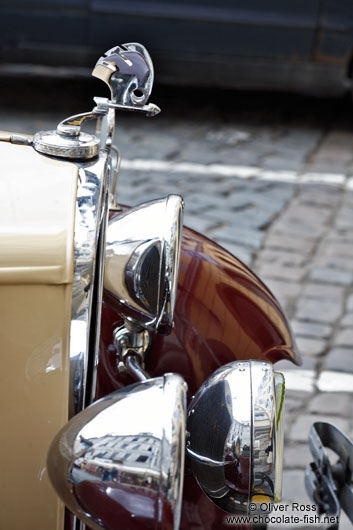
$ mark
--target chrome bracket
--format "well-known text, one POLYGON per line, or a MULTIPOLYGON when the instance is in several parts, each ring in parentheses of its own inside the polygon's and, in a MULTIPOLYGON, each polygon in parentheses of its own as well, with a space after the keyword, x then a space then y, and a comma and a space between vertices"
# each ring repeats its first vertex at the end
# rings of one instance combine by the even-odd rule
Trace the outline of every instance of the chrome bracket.
POLYGON ((156 105, 152 103, 147 104, 142 106, 121 104, 115 102, 106 98, 98 97, 93 97, 97 107, 95 107, 98 111, 102 111, 106 110, 107 113, 109 108, 110 109, 126 111, 140 112, 145 113, 147 117, 153 117, 160 113, 161 109, 156 105))
POLYGON ((151 378, 144 370, 144 365, 145 355, 151 343, 151 335, 149 331, 128 319, 125 319, 124 325, 114 330, 113 335, 118 357, 117 361, 119 372, 123 374, 130 374, 134 379, 141 380, 145 380, 151 378))
POLYGON ((145 113, 147 117, 152 117, 158 114, 161 110, 157 105, 150 103, 142 106, 121 104, 115 102, 106 98, 98 97, 93 97, 96 106, 89 112, 83 113, 71 116, 60 122, 56 129, 56 133, 64 137, 79 137, 81 133, 81 128, 87 121, 104 117, 108 114, 109 109, 118 110, 140 112, 145 113))

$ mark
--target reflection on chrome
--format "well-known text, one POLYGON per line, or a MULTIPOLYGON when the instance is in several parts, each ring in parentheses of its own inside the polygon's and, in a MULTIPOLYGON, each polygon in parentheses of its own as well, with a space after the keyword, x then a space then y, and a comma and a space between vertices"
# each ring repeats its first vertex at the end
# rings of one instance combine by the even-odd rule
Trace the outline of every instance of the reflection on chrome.
POLYGON ((177 286, 181 238, 183 205, 183 199, 177 195, 170 195, 165 198, 141 205, 116 216, 110 220, 107 231, 106 258, 104 286, 107 290, 120 304, 123 316, 132 318, 136 322, 152 331, 156 331, 165 333, 170 331, 172 325, 177 286))
POLYGON ((72 293, 72 308, 70 342, 70 379, 69 402, 69 417, 80 411, 95 392, 94 383, 94 373, 98 349, 98 339, 100 331, 100 317, 102 294, 102 284, 107 202, 107 190, 105 169, 106 157, 103 152, 97 161, 79 164, 79 179, 76 204, 74 247, 74 275, 72 293), (87 376, 89 361, 93 368, 92 381, 87 383, 87 376))
POLYGON ((284 379, 282 375, 274 373, 272 364, 256 360, 235 362, 226 365, 218 370, 203 384, 190 403, 187 420, 187 452, 192 470, 204 492, 221 508, 231 513, 248 513, 249 502, 259 503, 264 502, 270 503, 280 500, 281 492, 282 468, 284 379))
POLYGON ((109 86, 111 93, 111 101, 117 105, 126 106, 142 106, 147 102, 151 94, 154 80, 154 70, 151 58, 146 48, 142 45, 138 43, 126 43, 119 46, 115 46, 104 53, 97 62, 93 71, 92 75, 102 80, 109 86))
POLYGON ((107 396, 75 416, 59 433, 52 443, 48 457, 48 472, 54 487, 68 508, 91 528, 113 530, 131 526, 133 517, 134 528, 143 522, 154 522, 157 518, 162 525, 167 521, 175 530, 179 527, 183 481, 184 459, 186 382, 178 374, 167 374, 161 377, 134 384, 107 396))

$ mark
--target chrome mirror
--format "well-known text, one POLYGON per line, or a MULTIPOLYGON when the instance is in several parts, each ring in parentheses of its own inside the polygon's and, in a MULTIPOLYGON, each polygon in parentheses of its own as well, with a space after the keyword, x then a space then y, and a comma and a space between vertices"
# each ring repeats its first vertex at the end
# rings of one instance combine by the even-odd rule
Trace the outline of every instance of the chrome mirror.
POLYGON ((163 528, 179 528, 184 470, 186 382, 177 374, 167 374, 161 377, 131 385, 107 396, 73 417, 58 434, 52 443, 48 456, 48 472, 55 489, 68 508, 93 530, 115 530, 123 528, 140 528, 142 524, 155 527, 157 520, 163 528))
POLYGON ((273 371, 272 363, 251 360, 230 363, 224 366, 211 375, 200 388, 192 400, 188 409, 187 422, 187 451, 192 471, 203 490, 214 503, 224 510, 231 513, 256 514, 256 509, 248 512, 249 503, 271 503, 280 501, 282 481, 284 376, 273 371))
POLYGON ((106 291, 119 303, 119 311, 124 317, 128 317, 139 325, 152 331, 167 333, 171 330, 177 287, 182 225, 183 201, 179 195, 170 195, 165 198, 146 203, 117 215, 110 220, 107 231, 105 272, 104 285, 106 291))

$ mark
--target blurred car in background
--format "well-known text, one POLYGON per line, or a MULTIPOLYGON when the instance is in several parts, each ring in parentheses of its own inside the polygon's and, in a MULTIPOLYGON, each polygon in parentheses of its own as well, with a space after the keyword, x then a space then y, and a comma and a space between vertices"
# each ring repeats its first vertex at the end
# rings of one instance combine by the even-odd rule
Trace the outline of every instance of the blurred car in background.
POLYGON ((350 90, 353 64, 353 3, 348 0, 227 0, 216 2, 209 0, 137 0, 133 1, 113 0, 2 0, 0 8, 0 72, 18 72, 29 71, 57 75, 75 66, 75 74, 84 74, 101 50, 109 48, 112 42, 127 42, 139 39, 150 49, 155 61, 156 77, 159 82, 192 86, 229 87, 247 89, 277 90, 337 96, 350 90))

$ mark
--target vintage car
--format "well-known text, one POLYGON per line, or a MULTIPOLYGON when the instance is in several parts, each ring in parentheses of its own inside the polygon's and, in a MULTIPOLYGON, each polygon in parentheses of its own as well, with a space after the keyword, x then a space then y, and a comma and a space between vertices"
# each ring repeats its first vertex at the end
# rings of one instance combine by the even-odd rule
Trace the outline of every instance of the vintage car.
POLYGON ((251 517, 260 502, 275 502, 281 497, 284 378, 272 368, 275 361, 285 359, 301 363, 288 323, 277 300, 257 276, 236 258, 210 240, 182 226, 183 199, 175 193, 131 209, 118 204, 119 149, 112 144, 115 111, 129 110, 152 116, 161 110, 148 101, 153 86, 153 65, 145 48, 136 42, 110 48, 98 61, 92 74, 109 85, 112 99, 96 98, 94 110, 64 119, 55 130, 37 132, 33 137, 1 132, 1 230, 0 234, 1 346, 2 351, 1 400, 2 435, 0 528, 8 530, 71 530, 81 528, 131 529, 152 528, 175 529, 228 528, 226 512, 244 517, 241 528, 252 528, 251 517), (97 120, 97 134, 89 134, 80 130, 87 120, 97 120))

